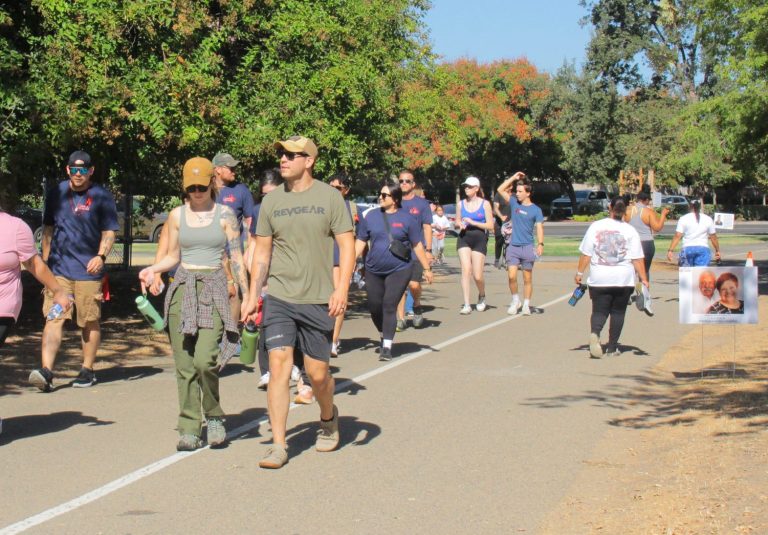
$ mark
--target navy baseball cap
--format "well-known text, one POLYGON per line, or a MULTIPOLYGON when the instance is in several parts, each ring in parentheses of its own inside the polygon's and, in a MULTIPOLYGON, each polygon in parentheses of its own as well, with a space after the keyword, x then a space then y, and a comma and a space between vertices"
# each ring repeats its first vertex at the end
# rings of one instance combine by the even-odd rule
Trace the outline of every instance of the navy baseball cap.
POLYGON ((91 167, 92 164, 90 155, 84 151, 79 150, 72 153, 69 157, 68 166, 78 165, 77 162, 82 160, 82 166, 87 167, 91 167))

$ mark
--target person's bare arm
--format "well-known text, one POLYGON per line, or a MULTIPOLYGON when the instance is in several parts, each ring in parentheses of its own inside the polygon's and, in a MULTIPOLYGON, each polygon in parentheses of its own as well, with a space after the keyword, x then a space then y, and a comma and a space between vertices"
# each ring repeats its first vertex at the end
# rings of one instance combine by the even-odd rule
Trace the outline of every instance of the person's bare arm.
POLYGON ((544 234, 543 223, 540 222, 535 224, 537 237, 537 254, 540 258, 543 254, 544 238, 544 234))
POLYGON ((643 211, 641 218, 644 223, 654 232, 660 232, 663 228, 666 219, 669 212, 668 208, 664 207, 662 210, 660 217, 654 209, 649 208, 643 211))
POLYGON ((96 274, 103 270, 106 262, 102 257, 108 256, 111 251, 115 241, 115 231, 108 230, 106 231, 102 231, 101 235, 101 239, 97 255, 90 259, 86 267, 86 271, 91 274, 96 274))
POLYGON ((721 259, 719 240, 717 236, 717 234, 711 234, 710 233, 709 238, 712 244, 715 249, 715 259, 717 260, 721 259))
POLYGON ((139 275, 143 290, 147 287, 151 287, 155 278, 155 274, 166 272, 172 269, 179 263, 180 255, 180 251, 178 237, 179 234, 180 208, 175 208, 169 215, 165 225, 169 227, 168 236, 168 245, 166 255, 157 262, 141 271, 139 275))
POLYGON ((68 310, 71 306, 72 302, 53 274, 40 256, 36 254, 32 257, 23 263, 24 267, 28 271, 53 294, 53 298, 54 302, 60 304, 64 310, 68 310))
POLYGON ((509 177, 497 188, 497 192, 504 198, 506 202, 510 202, 512 194, 512 188, 515 182, 520 179, 526 177, 525 173, 518 171, 513 175, 509 177))
POLYGON ((273 241, 271 236, 256 236, 255 241, 253 257, 251 261, 250 272, 250 288, 248 294, 248 299, 244 298, 241 310, 241 320, 246 321, 255 321, 260 294, 262 289, 266 284, 270 265, 273 241))
POLYGON ((682 237, 682 233, 676 232, 671 241, 667 254, 667 259, 671 262, 673 258, 672 255, 677 245, 682 237))
POLYGON ((355 258, 359 258, 363 253, 367 244, 367 242, 358 239, 356 240, 355 241, 355 258))
POLYGON ((589 265, 591 260, 591 256, 582 254, 579 258, 577 268, 577 272, 574 278, 575 284, 581 285, 583 280, 583 276, 586 270, 589 265))
POLYGON ((230 262, 231 276, 239 288, 242 296, 248 295, 248 286, 247 273, 243 261, 243 256, 241 250, 241 239, 240 228, 237 222, 237 218, 231 209, 223 206, 221 219, 228 242, 229 258, 230 262))
POLYGON ((347 304, 349 286, 348 282, 351 278, 355 263, 355 245, 353 232, 351 231, 335 235, 335 239, 339 249, 339 280, 347 282, 339 285, 330 296, 329 303, 329 315, 333 317, 343 315, 347 304))

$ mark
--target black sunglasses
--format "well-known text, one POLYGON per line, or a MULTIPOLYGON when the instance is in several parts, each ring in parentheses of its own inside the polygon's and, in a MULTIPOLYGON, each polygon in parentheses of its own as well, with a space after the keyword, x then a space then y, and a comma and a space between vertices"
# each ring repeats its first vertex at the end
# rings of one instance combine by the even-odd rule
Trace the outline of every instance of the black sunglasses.
POLYGON ((415 182, 412 180, 399 180, 399 184, 412 184, 415 182))
POLYGON ((392 195, 391 194, 383 192, 382 191, 379 195, 380 198, 385 199, 388 197, 390 197, 391 199, 392 195))
POLYGON ((208 190, 210 186, 208 185, 192 185, 185 188, 185 192, 189 194, 196 192, 202 193, 208 191, 208 190))
POLYGON ((284 155, 289 161, 293 161, 296 157, 308 157, 309 155, 305 153, 301 152, 278 151, 278 158, 281 159, 284 155))

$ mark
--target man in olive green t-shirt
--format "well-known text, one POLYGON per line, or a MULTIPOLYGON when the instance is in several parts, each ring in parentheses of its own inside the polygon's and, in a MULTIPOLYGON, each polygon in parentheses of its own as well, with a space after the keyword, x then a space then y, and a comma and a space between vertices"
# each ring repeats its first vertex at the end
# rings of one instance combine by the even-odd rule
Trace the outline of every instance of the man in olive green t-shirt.
POLYGON ((316 443, 317 451, 332 451, 339 445, 338 410, 333 403, 335 384, 329 368, 331 341, 335 317, 345 312, 347 301, 348 283, 334 288, 332 273, 334 239, 340 248, 340 281, 350 281, 354 265, 354 239, 350 217, 341 194, 335 189, 313 178, 312 171, 318 153, 316 145, 306 137, 294 136, 275 144, 280 158, 280 172, 285 182, 264 198, 257 221, 255 248, 250 271, 253 286, 247 302, 243 304, 243 316, 255 317, 260 288, 268 281, 268 290, 263 307, 263 336, 269 356, 270 378, 268 389, 268 408, 273 437, 273 445, 259 464, 264 468, 279 468, 287 462, 286 428, 289 405, 289 383, 295 346, 303 352, 305 368, 312 384, 312 389, 320 407, 321 430, 316 443))

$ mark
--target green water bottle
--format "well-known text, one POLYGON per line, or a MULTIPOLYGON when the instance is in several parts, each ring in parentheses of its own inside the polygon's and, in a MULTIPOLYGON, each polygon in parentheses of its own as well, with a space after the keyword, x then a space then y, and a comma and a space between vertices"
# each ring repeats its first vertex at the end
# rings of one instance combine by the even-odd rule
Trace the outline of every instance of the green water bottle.
POLYGON ((244 364, 254 364, 256 355, 258 349, 259 333, 258 327, 252 322, 247 322, 243 330, 241 336, 241 344, 240 361, 244 364))
POLYGON ((138 309, 154 329, 162 332, 164 324, 164 320, 150 302, 145 295, 139 295, 135 301, 138 309))

